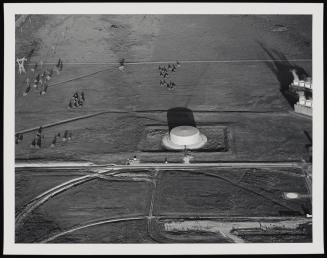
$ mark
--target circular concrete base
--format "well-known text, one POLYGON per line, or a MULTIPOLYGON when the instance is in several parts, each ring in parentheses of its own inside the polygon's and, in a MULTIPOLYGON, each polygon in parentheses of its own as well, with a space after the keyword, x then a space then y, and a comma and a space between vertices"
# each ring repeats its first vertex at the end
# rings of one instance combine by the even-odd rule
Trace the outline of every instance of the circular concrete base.
POLYGON ((162 140, 162 144, 168 149, 178 150, 182 150, 186 148, 191 150, 194 149, 198 149, 204 146, 207 141, 207 137, 205 135, 201 134, 197 128, 190 126, 180 126, 174 128, 168 133, 164 136, 162 140))

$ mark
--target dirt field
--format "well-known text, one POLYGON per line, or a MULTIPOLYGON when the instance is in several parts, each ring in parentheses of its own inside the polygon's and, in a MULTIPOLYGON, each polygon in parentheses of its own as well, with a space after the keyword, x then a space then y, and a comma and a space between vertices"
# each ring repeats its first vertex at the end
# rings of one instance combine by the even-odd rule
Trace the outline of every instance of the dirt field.
MULTIPOLYGON (((39 242, 47 240, 47 242, 63 242, 67 241, 78 242, 126 242, 131 243, 146 242, 195 242, 234 242, 228 238, 219 236, 219 231, 216 235, 194 232, 188 236, 187 232, 179 232, 177 237, 163 229, 159 218, 196 218, 202 220, 206 218, 237 221, 249 222, 253 221, 257 223, 264 218, 272 220, 287 218, 289 225, 294 226, 290 221, 303 218, 311 209, 311 203, 309 198, 290 200, 284 198, 284 192, 297 192, 304 195, 309 194, 301 169, 280 168, 270 169, 220 169, 181 170, 171 171, 160 170, 156 176, 149 170, 130 172, 122 170, 114 177, 93 178, 78 185, 72 186, 56 194, 50 191, 48 200, 44 202, 38 196, 45 185, 49 190, 59 183, 60 175, 64 176, 66 180, 77 177, 76 172, 53 169, 47 170, 41 169, 37 172, 30 172, 26 169, 17 171, 16 182, 16 195, 19 201, 17 208, 17 217, 24 213, 28 214, 16 224, 16 242, 39 242), (36 201, 33 209, 26 209, 31 201, 36 201), (25 193, 27 198, 18 198, 25 193), (151 217, 156 218, 151 225, 151 217), (99 235, 93 236, 98 231, 99 235), (138 178, 139 182, 133 181, 138 178), (156 188, 151 181, 155 182, 156 188)), ((312 231, 302 232, 298 238, 299 231, 294 233, 292 241, 301 242, 303 238, 310 239, 312 231)), ((268 237, 263 236, 259 242, 269 241, 271 235, 278 235, 278 232, 272 232, 268 237)), ((252 237, 245 233, 244 239, 252 237)), ((254 237, 262 234, 257 232, 254 237)))
MULTIPOLYGON (((228 132, 228 151, 194 152, 193 163, 226 161, 241 162, 259 161, 264 162, 301 162, 310 160, 312 125, 311 118, 295 114, 288 98, 284 93, 292 79, 289 70, 294 67, 311 76, 311 16, 187 15, 28 15, 25 20, 16 23, 16 57, 27 57, 26 74, 16 73, 15 84, 15 131, 23 133, 23 141, 16 144, 16 161, 88 161, 99 164, 122 164, 135 155, 143 162, 161 162, 166 158, 173 163, 182 163, 183 153, 169 152, 151 152, 144 148, 144 140, 151 128, 169 128, 169 111, 179 108, 186 108, 193 114, 196 126, 225 127, 228 132), (33 81, 37 74, 54 67, 60 57, 63 62, 63 70, 52 77, 46 95, 40 95, 40 90, 32 88, 27 96, 23 96, 27 78, 33 81), (172 91, 161 85, 158 66, 177 62, 182 63, 175 72, 169 72, 169 79, 177 84, 172 91), (75 91, 84 91, 86 99, 83 107, 69 109, 68 104, 75 91), (40 150, 29 147, 39 126, 47 126, 42 130, 43 140, 40 150), (55 135, 67 130, 72 133, 71 141, 58 140, 54 147, 49 147, 55 135), (118 70, 119 60, 125 59, 125 71, 118 70), (30 70, 36 62, 38 66, 34 74, 30 70)), ((216 232, 161 232, 158 220, 153 220, 149 210, 157 217, 186 216, 257 217, 287 217, 303 218, 311 209, 310 199, 284 200, 283 192, 308 193, 302 169, 281 168, 278 172, 270 170, 248 171, 243 168, 213 171, 216 176, 203 175, 209 171, 164 171, 156 178, 153 171, 137 171, 139 181, 118 181, 104 177, 88 178, 88 171, 16 170, 16 242, 72 242, 76 243, 137 242, 229 242, 238 241, 238 237, 250 242, 306 242, 311 240, 311 232, 298 229, 290 236, 287 230, 277 240, 278 231, 237 232, 238 236, 227 237, 216 232), (64 190, 48 197, 44 192, 71 180, 78 180, 64 190), (156 182, 156 195, 153 196, 153 183, 156 182)))
MULTIPOLYGON (((298 135, 297 144, 305 145, 307 139, 303 133, 303 129, 311 132, 311 121, 293 117, 286 112, 292 110, 279 90, 286 79, 282 76, 288 64, 278 59, 299 60, 290 64, 302 67, 310 75, 312 62, 301 59, 311 59, 311 18, 307 16, 215 16, 176 16, 172 15, 144 16, 82 16, 78 15, 64 16, 53 15, 47 16, 36 16, 32 15, 16 30, 16 48, 17 56, 27 56, 34 49, 29 62, 33 64, 41 60, 45 63, 57 62, 58 58, 62 58, 64 65, 63 71, 52 78, 46 95, 40 96, 38 91, 33 91, 26 97, 21 96, 25 86, 24 79, 33 75, 29 70, 26 75, 16 75, 16 132, 83 115, 104 111, 127 112, 119 114, 110 113, 100 116, 62 125, 44 130, 44 136, 52 139, 55 132, 65 129, 72 129, 75 140, 69 147, 60 145, 53 150, 43 149, 36 151, 27 147, 32 140, 27 134, 23 144, 16 145, 16 159, 33 158, 65 158, 71 150, 75 159, 85 159, 90 154, 100 155, 105 153, 134 152, 144 125, 149 124, 166 124, 165 113, 172 107, 186 107, 193 111, 198 122, 225 122, 233 119, 238 113, 236 127, 250 120, 247 112, 269 112, 262 118, 255 116, 254 124, 246 127, 255 127, 270 123, 275 123, 273 128, 269 125, 270 133, 279 137, 288 131, 293 135, 298 135), (176 61, 186 62, 169 78, 176 83, 176 88, 171 92, 159 85, 160 77, 157 67, 161 61, 176 61), (81 108, 68 110, 68 102, 76 90, 84 90, 86 97, 85 105, 81 108), (126 69, 123 73, 117 69, 119 58, 124 58, 127 63, 126 69), (56 83, 96 72, 106 70, 81 79, 72 80, 66 83, 56 83), (234 112, 230 114, 211 114, 202 113, 198 115, 196 111, 234 112), (196 61, 233 61, 220 63, 204 62, 187 63, 191 60, 196 61), (280 24, 286 27, 286 31, 275 31, 280 24), (156 64, 149 63, 142 64, 142 60, 160 62, 156 64), (241 60, 269 60, 271 61, 247 62, 241 60), (295 121, 286 126, 285 122, 280 120, 284 118, 288 121, 295 121), (270 112, 279 112, 283 113, 280 117, 270 112), (211 120, 223 115, 224 119, 211 120), (135 113, 131 111, 147 111, 144 113, 135 113), (51 46, 55 47, 55 54, 51 50, 51 46), (101 142, 106 145, 99 148, 101 142), (100 63, 115 63, 105 65, 100 63)), ((250 142, 267 139, 265 135, 260 138, 253 128, 245 138, 251 137, 250 142)), ((285 153, 285 160, 298 150, 298 146, 285 153)))

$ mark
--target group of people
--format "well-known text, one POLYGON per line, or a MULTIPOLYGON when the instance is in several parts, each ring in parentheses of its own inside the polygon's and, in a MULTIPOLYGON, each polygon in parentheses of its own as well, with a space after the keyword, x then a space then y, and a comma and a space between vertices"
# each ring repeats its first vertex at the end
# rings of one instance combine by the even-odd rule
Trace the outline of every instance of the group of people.
POLYGON ((166 88, 170 90, 174 88, 176 84, 174 82, 170 81, 169 82, 169 83, 164 80, 160 80, 160 86, 163 86, 168 87, 166 88))
MULTIPOLYGON (((43 72, 39 73, 35 76, 33 81, 31 81, 28 76, 25 81, 26 85, 26 88, 22 96, 26 96, 30 92, 31 88, 32 87, 40 90, 40 95, 42 95, 46 94, 48 87, 48 82, 53 76, 55 70, 58 75, 63 68, 63 63, 61 59, 59 58, 58 62, 55 67, 50 69, 46 68, 43 72)), ((31 72, 34 74, 37 70, 38 69, 38 65, 36 62, 35 65, 31 68, 31 72)), ((41 60, 40 64, 41 68, 43 66, 43 62, 41 60)))
MULTIPOLYGON (((62 140, 63 142, 70 141, 72 138, 72 133, 71 131, 65 130, 64 134, 63 135, 62 140)), ((62 137, 61 136, 61 134, 59 133, 55 135, 51 143, 50 147, 53 147, 51 148, 55 147, 56 143, 57 145, 58 138, 62 137)))
POLYGON ((76 91, 73 95, 69 102, 68 107, 71 108, 82 107, 84 103, 85 99, 85 96, 83 91, 79 92, 76 91))
MULTIPOLYGON (((37 148, 37 149, 41 148, 42 144, 43 141, 45 137, 44 136, 42 133, 43 132, 43 128, 41 125, 37 131, 37 132, 32 141, 30 147, 33 148, 37 148)), ((57 133, 54 137, 51 143, 50 147, 55 147, 55 146, 57 143, 59 138, 63 139, 62 140, 63 142, 70 141, 72 138, 72 132, 68 130, 65 130, 63 136, 61 137, 61 133, 57 133)), ((21 133, 17 133, 15 136, 15 140, 16 144, 17 144, 23 140, 23 134, 21 133)))
POLYGON ((33 139, 30 147, 33 148, 39 148, 37 149, 41 148, 42 142, 43 138, 44 140, 44 135, 42 135, 42 129, 43 131, 42 125, 38 130, 34 138, 33 139))
POLYGON ((17 133, 15 136, 15 143, 17 144, 23 140, 23 134, 21 133, 17 133))
POLYGON ((177 69, 177 67, 180 67, 180 64, 177 60, 176 64, 168 64, 168 66, 161 66, 159 65, 158 69, 160 73, 160 76, 164 78, 160 80, 160 86, 164 86, 167 87, 168 90, 172 90, 177 85, 172 81, 170 80, 169 82, 165 79, 169 77, 168 71, 175 72, 177 69))

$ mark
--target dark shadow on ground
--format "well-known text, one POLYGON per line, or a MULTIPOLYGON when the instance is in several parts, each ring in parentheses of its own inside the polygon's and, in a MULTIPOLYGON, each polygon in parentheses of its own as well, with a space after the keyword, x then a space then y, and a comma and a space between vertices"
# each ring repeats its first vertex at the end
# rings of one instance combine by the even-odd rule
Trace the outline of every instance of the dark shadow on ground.
POLYGON ((184 107, 177 107, 175 108, 169 109, 167 112, 167 119, 169 130, 169 131, 175 127, 180 126, 191 126, 196 127, 196 125, 193 114, 192 110, 189 109, 184 107))
POLYGON ((305 134, 310 143, 306 144, 305 147, 309 155, 308 161, 311 162, 312 162, 312 138, 308 131, 304 130, 304 134, 305 134))
POLYGON ((292 94, 289 90, 289 86, 293 80, 293 76, 291 72, 292 69, 295 69, 301 80, 306 78, 309 74, 303 68, 297 65, 291 64, 287 59, 285 55, 279 51, 274 49, 268 49, 262 42, 258 41, 257 42, 266 53, 272 60, 274 62, 267 61, 266 64, 269 69, 274 73, 280 84, 280 90, 283 95, 286 99, 292 108, 295 103, 297 102, 297 98, 296 94, 292 94))

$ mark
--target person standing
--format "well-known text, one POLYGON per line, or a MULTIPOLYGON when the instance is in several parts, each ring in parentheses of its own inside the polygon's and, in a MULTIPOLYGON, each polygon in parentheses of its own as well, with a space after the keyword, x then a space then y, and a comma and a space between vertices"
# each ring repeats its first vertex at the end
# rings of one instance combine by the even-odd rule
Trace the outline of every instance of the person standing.
POLYGON ((34 82, 33 87, 36 88, 37 88, 38 85, 40 81, 40 74, 38 74, 35 79, 34 82))
POLYGON ((65 130, 64 135, 62 139, 62 141, 66 141, 68 137, 68 132, 69 134, 68 130, 65 130))
POLYGON ((75 108, 75 99, 76 98, 72 97, 69 102, 68 107, 71 108, 75 108))
POLYGON ((59 69, 61 72, 63 68, 63 63, 61 59, 59 69))
POLYGON ((125 69, 125 60, 126 59, 122 58, 119 63, 120 64, 118 68, 120 71, 124 71, 125 69))
POLYGON ((32 66, 31 70, 33 74, 37 69, 38 64, 36 62, 33 67, 32 66))
POLYGON ((51 148, 55 147, 57 140, 57 135, 55 135, 53 139, 50 147, 53 147, 51 148))
POLYGON ((40 135, 38 138, 37 136, 36 146, 37 148, 41 148, 42 140, 40 139, 42 139, 40 135))
POLYGON ((23 94, 23 96, 29 95, 28 94, 31 88, 31 83, 29 78, 26 79, 26 84, 27 86, 23 94))
POLYGON ((35 148, 36 144, 36 138, 34 138, 30 146, 31 148, 35 148))
POLYGON ((69 142, 72 138, 72 132, 69 132, 68 137, 69 138, 67 138, 69 142))

